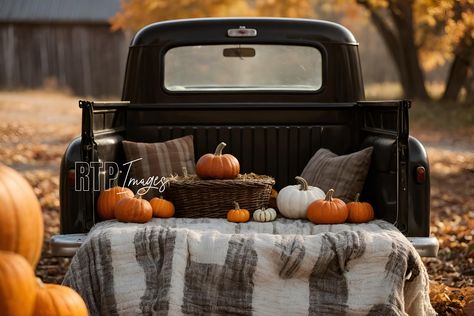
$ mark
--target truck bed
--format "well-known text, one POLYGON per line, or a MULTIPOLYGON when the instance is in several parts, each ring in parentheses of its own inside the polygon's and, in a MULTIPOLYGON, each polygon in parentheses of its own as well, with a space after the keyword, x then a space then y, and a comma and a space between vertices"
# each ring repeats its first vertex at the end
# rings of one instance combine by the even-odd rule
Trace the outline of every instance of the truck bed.
MULTIPOLYGON (((422 213, 428 211, 421 196, 409 197, 407 187, 414 184, 412 166, 425 159, 422 152, 417 154, 421 145, 407 135, 409 101, 338 103, 325 104, 317 103, 267 103, 251 104, 247 103, 199 104, 130 104, 126 102, 105 103, 80 101, 83 112, 83 135, 70 144, 62 163, 61 186, 61 209, 69 211, 61 213, 61 228, 63 233, 85 233, 99 220, 95 215, 95 203, 98 192, 77 192, 68 185, 67 177, 74 168, 75 161, 115 161, 121 166, 125 162, 121 141, 126 140, 138 142, 159 142, 187 135, 194 135, 195 158, 211 151, 221 140, 228 144, 226 151, 239 158, 242 173, 252 172, 269 175, 275 178, 277 191, 288 184, 294 184, 294 177, 300 174, 307 162, 318 149, 327 148, 339 155, 348 154, 369 146, 374 146, 371 166, 361 197, 371 202, 375 209, 376 217, 393 223, 404 233, 410 236, 428 236, 429 225, 422 213), (414 148, 412 155, 415 161, 408 161, 409 146, 414 148), (426 209, 417 211, 421 206, 426 209)), ((419 193, 427 194, 424 186, 419 193)))

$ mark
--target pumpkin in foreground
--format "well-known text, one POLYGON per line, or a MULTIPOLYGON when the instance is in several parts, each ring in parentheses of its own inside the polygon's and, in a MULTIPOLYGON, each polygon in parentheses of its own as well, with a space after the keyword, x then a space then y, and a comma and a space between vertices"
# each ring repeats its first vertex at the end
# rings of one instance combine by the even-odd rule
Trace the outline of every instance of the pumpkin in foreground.
POLYGON ((124 198, 128 197, 129 198, 134 196, 133 192, 129 188, 118 186, 117 180, 119 176, 117 176, 112 187, 107 190, 101 191, 98 198, 97 205, 97 211, 101 219, 106 220, 115 218, 115 206, 117 202, 124 198))
POLYGON ((236 157, 230 154, 222 154, 223 150, 227 143, 221 142, 217 147, 214 154, 209 153, 204 155, 200 157, 196 164, 196 173, 200 178, 205 179, 231 179, 236 178, 240 171, 240 166, 239 162, 236 157))
POLYGON ((325 195, 323 191, 317 187, 309 186, 305 179, 297 176, 295 178, 298 183, 297 185, 289 185, 280 190, 277 197, 277 204, 279 212, 286 217, 290 218, 301 219, 306 218, 307 206, 315 200, 323 199, 325 195))
POLYGON ((242 223, 247 222, 250 218, 250 214, 248 210, 246 209, 241 209, 238 203, 234 201, 234 209, 229 210, 227 214, 227 220, 230 222, 242 223))
POLYGON ((152 219, 153 212, 152 208, 150 204, 147 200, 143 199, 141 195, 137 194, 137 195, 133 197, 129 197, 122 199, 118 201, 115 207, 115 215, 116 219, 122 222, 145 223, 152 219))
POLYGON ((32 188, 26 180, 16 171, 0 163, 0 199, 1 203, 0 212, 0 250, 11 251, 21 255, 35 268, 41 254, 43 239, 43 230, 44 232, 43 218, 39 202, 32 188))
POLYGON ((65 286, 54 284, 45 284, 37 277, 36 301, 33 316, 88 316, 88 310, 86 305, 81 296, 72 289, 65 286))
POLYGON ((354 223, 363 223, 368 222, 374 219, 374 211, 372 205, 367 202, 360 202, 359 199, 360 195, 361 194, 357 193, 354 201, 347 204, 348 210, 349 212, 348 217, 348 221, 354 223))
POLYGON ((348 209, 346 203, 340 199, 333 197, 334 193, 334 189, 330 189, 326 195, 325 199, 315 201, 308 206, 307 213, 307 218, 315 224, 339 224, 343 223, 347 220, 348 214, 348 209))
POLYGON ((34 307, 36 294, 36 282, 33 270, 29 263, 23 256, 10 252, 0 251, 0 315, 5 316, 12 316, 10 315, 20 316, 24 315, 27 316, 31 315, 34 307))
POLYGON ((154 217, 163 218, 169 218, 173 216, 175 212, 175 208, 172 202, 169 201, 161 197, 155 197, 150 200, 150 204, 152 208, 153 214, 154 217))
POLYGON ((261 222, 267 222, 275 220, 277 216, 277 213, 275 209, 273 208, 268 208, 262 207, 264 208, 258 209, 253 213, 253 217, 254 221, 261 222))

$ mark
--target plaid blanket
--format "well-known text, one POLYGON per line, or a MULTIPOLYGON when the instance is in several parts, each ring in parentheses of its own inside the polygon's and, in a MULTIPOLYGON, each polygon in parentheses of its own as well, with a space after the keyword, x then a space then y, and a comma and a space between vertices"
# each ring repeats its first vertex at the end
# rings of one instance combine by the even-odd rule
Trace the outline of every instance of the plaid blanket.
POLYGON ((428 276, 420 257, 407 239, 393 225, 380 220, 358 225, 314 225, 306 221, 281 219, 268 223, 251 222, 243 224, 230 223, 223 219, 173 219, 154 219, 146 224, 126 224, 115 221, 102 222, 94 227, 72 261, 64 282, 82 295, 92 315, 329 315, 435 315, 429 301, 428 276))

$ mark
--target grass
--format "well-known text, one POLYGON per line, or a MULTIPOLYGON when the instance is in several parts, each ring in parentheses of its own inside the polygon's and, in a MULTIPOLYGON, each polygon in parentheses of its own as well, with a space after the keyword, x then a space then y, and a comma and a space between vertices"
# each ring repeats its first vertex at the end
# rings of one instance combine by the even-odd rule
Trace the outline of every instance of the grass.
MULTIPOLYGON (((448 131, 459 130, 470 130, 474 133, 474 105, 451 102, 447 103, 437 100, 441 96, 444 89, 443 84, 437 83, 431 83, 427 85, 428 92, 434 101, 413 101, 410 111, 410 123, 422 128, 439 129, 448 131)), ((391 82, 380 83, 366 85, 366 98, 369 100, 383 100, 398 99, 402 98, 402 89, 399 83, 391 82)))
MULTIPOLYGON (((384 82, 382 83, 374 83, 366 85, 365 92, 367 100, 373 100, 400 99, 403 95, 403 91, 401 85, 397 82, 384 82)), ((434 99, 439 99, 444 91, 444 84, 437 82, 430 82, 426 85, 429 95, 434 99)))
POLYGON ((400 84, 395 82, 386 82, 382 83, 375 83, 366 85, 365 88, 366 100, 381 100, 398 99, 402 98, 402 88, 400 84))
POLYGON ((417 101, 412 104, 410 112, 410 122, 424 127, 435 129, 442 129, 447 131, 462 130, 470 129, 474 130, 474 106, 470 104, 444 103, 437 101, 423 102, 417 101))

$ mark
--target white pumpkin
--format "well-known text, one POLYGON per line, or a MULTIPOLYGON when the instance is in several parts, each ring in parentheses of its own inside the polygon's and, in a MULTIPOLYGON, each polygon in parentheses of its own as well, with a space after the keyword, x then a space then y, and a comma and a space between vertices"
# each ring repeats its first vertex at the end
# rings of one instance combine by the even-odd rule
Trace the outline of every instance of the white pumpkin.
POLYGON ((305 179, 297 176, 295 178, 298 183, 297 185, 290 185, 281 189, 277 197, 277 204, 279 212, 286 217, 291 218, 295 218, 306 219, 307 209, 312 202, 325 198, 325 193, 318 187, 309 186, 305 179))
POLYGON ((267 208, 263 207, 262 209, 258 209, 253 213, 253 217, 254 221, 263 222, 267 222, 275 220, 277 216, 276 210, 272 208, 267 208))

